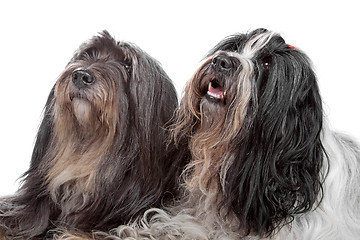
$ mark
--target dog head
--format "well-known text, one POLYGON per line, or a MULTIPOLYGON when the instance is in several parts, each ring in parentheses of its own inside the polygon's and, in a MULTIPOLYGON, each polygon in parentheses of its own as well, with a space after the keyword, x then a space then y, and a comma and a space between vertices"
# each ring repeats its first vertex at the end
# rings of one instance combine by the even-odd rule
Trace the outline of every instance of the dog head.
MULTIPOLYGON (((99 37, 95 37, 81 46, 67 66, 55 85, 54 94, 54 109, 55 119, 59 119, 66 123, 65 129, 69 129, 69 123, 76 125, 76 129, 85 130, 86 133, 94 134, 97 129, 105 130, 109 133, 115 133, 119 127, 124 127, 129 124, 128 111, 140 111, 139 116, 147 115, 155 102, 159 102, 162 98, 170 98, 169 95, 174 96, 174 89, 169 93, 162 91, 164 87, 171 88, 171 84, 168 80, 168 77, 157 62, 144 52, 134 45, 126 42, 117 42, 110 36, 108 32, 104 31, 99 37)), ((160 125, 169 120, 169 113, 176 105, 176 101, 172 100, 169 103, 169 107, 165 107, 163 112, 159 110, 160 125)), ((121 129, 122 133, 127 129, 121 129)))
POLYGON ((190 137, 190 146, 194 160, 189 168, 190 172, 188 180, 189 188, 200 188, 204 193, 217 192, 216 198, 224 218, 226 214, 232 214, 237 217, 240 229, 246 234, 255 232, 262 235, 271 233, 277 226, 291 221, 294 215, 310 210, 318 199, 321 191, 321 175, 320 170, 323 160, 323 149, 320 138, 320 133, 322 126, 322 104, 315 75, 309 60, 302 52, 287 44, 281 36, 264 29, 259 29, 246 34, 237 34, 224 39, 211 50, 204 62, 187 85, 178 116, 178 125, 174 132, 175 138, 180 139, 190 137))

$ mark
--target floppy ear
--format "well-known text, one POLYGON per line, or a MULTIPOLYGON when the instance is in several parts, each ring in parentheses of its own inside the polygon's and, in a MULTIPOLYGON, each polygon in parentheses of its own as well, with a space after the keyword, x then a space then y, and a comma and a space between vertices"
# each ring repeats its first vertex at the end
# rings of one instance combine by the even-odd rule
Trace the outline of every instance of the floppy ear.
POLYGON ((323 161, 323 148, 320 137, 320 132, 322 128, 322 104, 317 84, 316 77, 306 56, 297 51, 293 51, 289 54, 274 56, 272 67, 269 72, 266 79, 262 79, 262 92, 257 92, 253 106, 250 110, 254 112, 252 121, 248 125, 248 130, 236 139, 237 148, 232 156, 233 162, 226 175, 225 197, 224 204, 237 214, 242 229, 248 232, 254 231, 262 235, 270 234, 278 225, 292 220, 294 214, 300 213, 310 210, 318 199, 318 195, 321 190, 321 180, 320 171, 323 161))
MULTIPOLYGON (((175 111, 178 107, 178 100, 176 90, 171 80, 158 62, 147 54, 143 52, 138 57, 139 64, 135 65, 134 74, 137 75, 133 77, 138 81, 137 85, 131 88, 137 90, 136 97, 138 98, 139 106, 136 111, 142 111, 138 116, 146 116, 139 122, 141 134, 150 142, 144 142, 144 145, 148 145, 150 151, 148 154, 144 149, 142 152, 149 155, 142 158, 145 159, 150 158, 142 164, 145 168, 145 175, 151 169, 153 178, 152 182, 161 181, 163 190, 156 186, 157 190, 165 193, 164 200, 173 199, 177 195, 179 189, 180 175, 184 167, 190 158, 190 155, 187 143, 183 141, 176 144, 174 139, 170 136, 171 132, 170 128, 175 124, 175 111), (158 162, 154 165, 154 159, 158 162)), ((152 177, 148 176, 149 180, 152 177)))
MULTIPOLYGON (((118 222, 127 222, 150 206, 155 207, 160 207, 160 200, 171 200, 177 193, 177 180, 185 161, 182 149, 176 149, 172 143, 166 148, 168 134, 166 128, 178 103, 175 89, 170 80, 158 62, 137 48, 124 44, 122 46, 131 52, 132 62, 131 72, 118 91, 121 106, 119 112, 118 133, 111 149, 111 155, 118 164, 112 164, 111 171, 107 170, 108 165, 104 164, 104 169, 108 172, 107 176, 99 174, 97 186, 99 186, 97 197, 102 205, 106 204, 114 209, 111 214, 98 223, 97 226, 115 227, 118 222), (109 192, 113 192, 113 198, 105 202, 101 197, 109 192), (108 219, 112 217, 118 221, 110 223, 115 225, 109 225, 108 219), (109 179, 117 180, 115 184, 109 179)), ((89 207, 89 214, 103 216, 103 207, 94 209, 89 207)), ((87 223, 86 214, 82 214, 82 221, 87 223)))
POLYGON ((137 50, 132 54, 137 57, 133 58, 131 82, 129 80, 129 88, 131 101, 135 108, 131 110, 133 115, 133 121, 135 121, 137 127, 133 130, 137 131, 136 136, 138 137, 139 147, 142 146, 142 150, 139 153, 143 155, 139 158, 144 160, 143 165, 138 168, 140 169, 144 168, 144 171, 148 171, 148 169, 153 169, 156 177, 156 171, 160 170, 153 162, 151 159, 159 159, 163 155, 163 151, 157 146, 164 144, 165 136, 164 126, 169 122, 177 106, 177 99, 176 92, 169 78, 156 60, 152 58, 144 52, 137 50))
POLYGON ((141 146, 148 146, 147 149, 142 149, 144 163, 142 164, 145 172, 152 170, 152 175, 157 179, 161 176, 163 176, 162 182, 171 173, 170 178, 173 178, 174 171, 179 172, 173 168, 181 167, 185 164, 178 161, 184 161, 178 157, 171 158, 175 153, 172 145, 168 149, 170 156, 165 156, 164 153, 166 147, 169 134, 166 129, 171 123, 173 115, 178 105, 177 93, 170 79, 157 61, 144 52, 140 53, 136 53, 138 64, 133 64, 133 77, 134 81, 130 87, 130 91, 137 91, 131 95, 136 99, 135 104, 137 104, 136 113, 136 120, 139 126, 139 131, 142 131, 138 135, 141 139, 138 141, 142 141, 141 146), (152 159, 155 159, 159 162, 155 165, 152 159), (137 118, 137 116, 145 116, 141 118, 137 118))
POLYGON ((49 224, 48 220, 55 207, 51 202, 49 198, 45 193, 44 177, 39 169, 39 165, 47 151, 50 144, 53 125, 51 110, 51 106, 54 96, 54 87, 49 96, 45 107, 44 116, 38 132, 32 156, 30 167, 28 171, 24 173, 21 186, 17 193, 17 194, 6 199, 0 199, 7 203, 7 209, 3 209, 2 205, 0 211, 7 213, 0 217, 1 225, 6 226, 13 230, 11 234, 18 237, 25 235, 33 237, 44 232, 49 224))
POLYGON ((133 73, 137 83, 133 88, 137 91, 136 94, 139 104, 147 104, 147 106, 139 106, 144 115, 149 117, 149 124, 153 125, 155 120, 160 126, 162 126, 169 122, 178 104, 177 94, 172 82, 166 73, 161 67, 160 63, 144 52, 138 53, 137 52, 139 64, 135 65, 133 73))
POLYGON ((53 130, 53 117, 51 112, 52 110, 52 105, 51 107, 54 97, 54 86, 49 95, 45 106, 43 118, 37 134, 36 140, 32 155, 30 166, 30 168, 26 174, 31 171, 38 167, 40 162, 43 158, 47 151, 49 147, 53 130))

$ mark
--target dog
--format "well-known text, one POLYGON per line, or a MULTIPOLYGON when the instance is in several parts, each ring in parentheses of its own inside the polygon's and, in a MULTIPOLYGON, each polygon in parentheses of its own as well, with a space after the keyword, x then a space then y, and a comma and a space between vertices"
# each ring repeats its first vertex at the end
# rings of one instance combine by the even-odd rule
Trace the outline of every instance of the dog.
POLYGON ((25 173, 20 187, 14 196, 5 197, 0 200, 0 228, 4 239, 39 239, 51 237, 51 230, 56 228, 81 230, 85 232, 95 230, 107 231, 122 223, 126 223, 144 212, 147 208, 161 205, 177 196, 178 192, 177 176, 181 173, 184 164, 182 154, 169 139, 169 131, 165 129, 171 124, 174 111, 179 106, 176 91, 168 76, 157 61, 133 44, 125 42, 117 42, 106 30, 82 44, 70 61, 52 89, 46 103, 43 119, 38 131, 29 170, 25 173))
POLYGON ((305 240, 360 239, 360 146, 348 136, 330 130, 323 109, 316 76, 309 58, 300 50, 286 43, 280 35, 265 29, 257 29, 246 34, 238 34, 227 37, 213 48, 187 85, 173 129, 173 136, 177 142, 188 141, 192 159, 183 172, 185 195, 176 206, 163 209, 149 209, 138 224, 120 226, 109 234, 99 233, 85 238, 69 234, 63 239, 106 239, 194 239, 203 240, 226 239, 230 240, 241 239, 305 240))

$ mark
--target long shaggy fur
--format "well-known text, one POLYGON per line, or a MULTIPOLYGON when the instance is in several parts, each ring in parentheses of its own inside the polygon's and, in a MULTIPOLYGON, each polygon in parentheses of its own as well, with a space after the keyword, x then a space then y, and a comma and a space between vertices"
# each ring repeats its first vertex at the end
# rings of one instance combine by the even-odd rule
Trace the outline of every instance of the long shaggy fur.
POLYGON ((165 210, 150 209, 136 226, 119 226, 113 233, 105 235, 99 234, 78 238, 73 234, 63 235, 63 238, 75 239, 90 238, 123 239, 229 239, 287 239, 299 240, 360 239, 360 146, 348 137, 330 130, 323 114, 322 103, 315 74, 310 61, 304 53, 286 44, 282 37, 264 29, 259 29, 246 34, 237 34, 224 39, 212 50, 187 85, 173 130, 175 140, 179 142, 188 141, 192 157, 183 174, 185 181, 185 196, 178 205, 165 210))
POLYGON ((0 236, 7 239, 17 239, 44 238, 49 231, 57 227, 88 232, 95 230, 107 231, 138 216, 150 207, 159 206, 178 195, 177 180, 183 165, 183 152, 177 150, 173 143, 168 144, 168 132, 165 128, 171 123, 171 119, 178 103, 174 86, 157 61, 131 43, 117 42, 105 31, 98 36, 81 45, 57 81, 51 92, 47 101, 42 122, 38 132, 29 170, 25 174, 20 188, 15 195, 0 199, 0 236))

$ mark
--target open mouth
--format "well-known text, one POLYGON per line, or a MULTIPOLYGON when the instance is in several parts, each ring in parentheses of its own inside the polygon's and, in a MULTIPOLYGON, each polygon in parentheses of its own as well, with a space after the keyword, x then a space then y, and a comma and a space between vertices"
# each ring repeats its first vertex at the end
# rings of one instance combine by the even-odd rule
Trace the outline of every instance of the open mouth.
POLYGON ((207 95, 211 98, 218 100, 223 100, 226 94, 226 90, 225 92, 222 85, 221 87, 221 85, 217 79, 214 79, 210 81, 208 87, 207 95))

